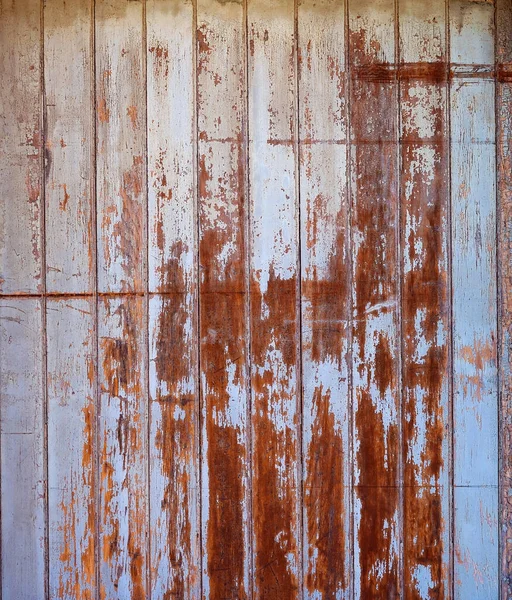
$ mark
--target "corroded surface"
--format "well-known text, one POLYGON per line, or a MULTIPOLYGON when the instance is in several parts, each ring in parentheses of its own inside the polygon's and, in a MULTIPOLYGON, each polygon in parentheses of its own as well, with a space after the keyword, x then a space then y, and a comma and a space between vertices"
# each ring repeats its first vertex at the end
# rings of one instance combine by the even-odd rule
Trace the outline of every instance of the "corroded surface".
POLYGON ((0 392, 1 598, 204 600, 285 599, 488 599, 512 595, 511 239, 512 3, 505 0, 252 0, 0 0, 1 89, 0 184, 0 392))

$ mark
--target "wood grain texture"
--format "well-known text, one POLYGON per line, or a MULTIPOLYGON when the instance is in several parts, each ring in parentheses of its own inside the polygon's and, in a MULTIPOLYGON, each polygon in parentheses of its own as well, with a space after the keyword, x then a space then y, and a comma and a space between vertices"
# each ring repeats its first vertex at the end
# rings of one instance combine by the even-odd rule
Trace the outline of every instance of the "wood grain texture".
POLYGON ((143 37, 143 4, 141 0, 98 0, 95 5, 96 87, 96 126, 97 136, 96 159, 97 183, 98 291, 103 292, 144 292, 146 190, 145 157, 146 138, 145 131, 145 92, 143 56, 145 49, 143 37))
POLYGON ((23 299, 2 299, 0 303, 0 376, 1 416, 0 444, 1 534, 1 586, 2 598, 25 598, 29 600, 38 600, 46 596, 45 517, 44 442, 44 354, 42 300, 23 297, 23 299))
MULTIPOLYGON (((400 192, 401 269, 402 405, 403 516, 403 597, 414 599, 444 598, 450 596, 450 447, 449 359, 450 341, 449 269, 449 144, 447 100, 448 92, 446 78, 429 80, 425 78, 403 79, 400 84, 401 171, 400 192)), ((427 6, 411 1, 402 1, 399 5, 400 64, 425 64, 427 68, 443 73, 447 58, 445 32, 445 3, 439 1, 427 6)))
POLYGON ((300 548, 301 539, 300 474, 300 353, 298 239, 298 218, 295 91, 296 87, 296 60, 293 1, 250 0, 248 4, 249 60, 249 118, 250 126, 249 151, 251 247, 251 313, 252 403, 253 537, 255 598, 294 598, 301 594, 301 571, 300 548))
POLYGON ((356 598, 391 598, 400 595, 399 549, 400 531, 399 454, 399 407, 400 347, 398 341, 399 327, 398 186, 398 90, 396 80, 379 80, 378 69, 382 62, 394 63, 395 57, 394 2, 383 0, 377 4, 367 1, 349 5, 350 58, 353 62, 350 103, 351 132, 350 179, 352 214, 353 314, 352 371, 353 388, 352 397, 354 461, 354 590, 356 598))
POLYGON ((47 322, 48 340, 47 363, 48 415, 48 503, 49 525, 49 592, 51 598, 66 599, 93 600, 96 596, 96 545, 97 541, 96 470, 96 426, 97 422, 95 312, 94 300, 90 298, 50 299, 47 304, 47 322))
POLYGON ((149 286, 151 291, 162 292, 149 300, 150 438, 151 598, 163 600, 170 597, 189 599, 200 597, 199 431, 198 374, 196 234, 194 112, 194 49, 195 29, 193 4, 189 2, 152 0, 146 4, 148 68, 148 142, 149 286))
POLYGON ((202 482, 203 598, 248 598, 252 597, 250 532, 249 443, 249 355, 247 275, 247 151, 245 66, 246 62, 245 15, 243 3, 199 0, 197 10, 198 201, 200 288, 201 413, 202 417, 202 482))
POLYGON ((300 122, 300 218, 302 295, 303 477, 303 534, 304 598, 349 598, 351 589, 350 497, 351 493, 350 442, 350 390, 349 385, 350 303, 351 297, 349 247, 350 240, 347 183, 347 138, 345 46, 345 7, 343 2, 317 2, 303 1, 298 6, 298 31, 300 66, 299 92, 300 122))
POLYGON ((512 374, 512 183, 512 0, 152 0, 0 0, 0 123, 0 599, 180 600, 333 599, 493 600, 512 597, 512 374))
POLYGON ((94 143, 93 130, 94 109, 91 101, 94 59, 92 52, 92 2, 50 0, 44 4, 44 59, 46 151, 45 223, 46 287, 48 292, 73 293, 91 292, 94 288, 95 268, 95 246, 93 217, 94 183, 92 164, 94 143))
MULTIPOLYGON (((495 88, 493 80, 474 80, 461 78, 451 84, 451 166, 453 342, 454 512, 454 596, 461 599, 473 594, 480 598, 495 598, 498 594, 498 537, 496 532, 498 503, 498 431, 496 274, 496 239, 495 88)), ((451 61, 468 65, 494 63, 492 5, 459 2, 450 5, 451 61)))
POLYGON ((125 599, 143 600, 148 597, 148 546, 149 522, 147 493, 148 489, 147 440, 146 337, 144 312, 146 304, 142 297, 103 298, 99 300, 98 319, 98 353, 100 397, 99 431, 100 475, 100 525, 99 540, 101 561, 99 586, 101 599, 125 599))
POLYGON ((41 5, 39 0, 3 0, 0 4, 0 46, 2 81, 0 92, 0 113, 1 117, 0 154, 2 166, 0 213, 0 291, 6 294, 25 293, 35 293, 43 291, 42 234, 43 138, 41 68, 41 5))

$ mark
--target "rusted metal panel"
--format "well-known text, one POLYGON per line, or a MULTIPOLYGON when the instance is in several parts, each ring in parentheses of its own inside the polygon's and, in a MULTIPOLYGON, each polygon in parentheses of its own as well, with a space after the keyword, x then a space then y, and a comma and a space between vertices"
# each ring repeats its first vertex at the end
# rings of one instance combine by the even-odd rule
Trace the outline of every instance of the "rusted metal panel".
POLYGON ((142 600, 148 597, 148 545, 149 525, 148 502, 147 376, 145 310, 146 304, 143 298, 134 296, 111 298, 100 298, 98 310, 98 354, 100 399, 98 433, 100 468, 100 528, 98 541, 100 554, 100 574, 99 587, 101 600, 130 598, 142 600))
POLYGON ((91 298, 48 299, 47 313, 48 348, 47 353, 48 423, 48 499, 49 533, 49 593, 51 598, 93 600, 96 596, 96 545, 97 541, 96 468, 96 424, 97 420, 96 375, 95 301, 91 298))
POLYGON ((199 1, 197 11, 198 208, 200 284, 200 327, 202 450, 202 484, 201 488, 203 556, 203 598, 251 598, 251 576, 249 458, 249 355, 247 275, 247 228, 246 67, 245 13, 243 2, 199 1))
POLYGON ((151 598, 163 600, 170 597, 189 599, 200 597, 200 561, 198 377, 196 233, 195 174, 194 48, 195 28, 193 4, 189 2, 151 0, 146 4, 148 75, 147 101, 148 121, 148 171, 149 287, 152 292, 162 292, 149 299, 149 349, 150 439, 151 598))
POLYGON ((347 182, 347 124, 345 44, 345 6, 343 2, 318 2, 301 1, 298 8, 299 71, 300 143, 300 211, 302 310, 303 462, 303 534, 304 598, 349 598, 351 590, 351 473, 349 360, 351 295, 350 276, 350 239, 347 182))
POLYGON ((145 254, 146 179, 145 168, 146 129, 145 118, 146 96, 145 92, 143 26, 143 0, 97 0, 95 5, 96 107, 97 238, 98 288, 100 292, 140 292, 144 290, 145 254))
POLYGON ((400 461, 399 388, 400 367, 399 326, 398 187, 398 86, 393 73, 386 67, 396 59, 394 4, 392 0, 382 0, 377 4, 367 0, 349 5, 349 56, 351 63, 350 119, 351 123, 350 178, 352 243, 351 241, 353 289, 352 393, 354 465, 354 589, 356 598, 391 598, 400 595, 399 553, 400 521, 399 465, 400 461))
POLYGON ((2 165, 0 216, 0 291, 5 294, 25 293, 37 293, 43 290, 42 236, 43 136, 42 114, 41 33, 40 0, 3 0, 0 4, 0 45, 2 84, 0 91, 0 113, 1 117, 0 154, 2 165))
POLYGON ((0 300, 0 413, 1 419, 0 442, 1 538, 1 593, 3 599, 22 598, 33 600, 45 599, 46 577, 46 547, 44 448, 45 443, 44 410, 44 375, 43 304, 40 299, 27 298, 11 299, 0 300))
POLYGON ((500 534, 501 562, 500 569, 502 598, 512 597, 512 412, 511 408, 512 390, 512 178, 512 11, 512 2, 508 0, 496 0, 496 42, 497 78, 497 117, 498 199, 498 261, 499 295, 498 299, 500 328, 498 338, 501 355, 499 359, 500 370, 499 374, 500 380, 501 407, 500 439, 501 458, 500 471, 500 534))
POLYGON ((451 83, 451 197, 453 349, 453 430, 454 462, 453 466, 454 538, 454 598, 465 598, 476 595, 480 598, 496 598, 498 594, 498 545, 497 522, 498 498, 498 431, 496 287, 496 243, 495 84, 484 71, 475 79, 475 70, 485 71, 480 65, 488 65, 490 72, 494 67, 493 26, 493 5, 484 3, 452 2, 450 6, 450 30, 452 71, 458 76, 451 83))
POLYGON ((95 247, 93 219, 94 201, 93 174, 92 165, 94 140, 92 95, 94 58, 92 54, 92 3, 88 1, 50 0, 44 4, 44 40, 45 132, 46 181, 45 190, 45 221, 46 287, 48 292, 75 293, 91 292, 94 288, 95 264, 95 247))
POLYGON ((403 537, 403 598, 423 599, 450 597, 450 457, 449 352, 450 346, 449 265, 449 140, 447 102, 448 97, 445 3, 438 1, 427 5, 410 0, 400 2, 399 24, 400 108, 401 161, 400 202, 402 383, 403 537))
POLYGON ((294 598, 300 595, 301 578, 300 433, 300 353, 298 239, 297 153, 296 108, 296 51, 294 5, 292 1, 250 0, 248 4, 249 84, 249 144, 251 255, 250 274, 252 393, 252 443, 254 584, 256 598, 294 598))

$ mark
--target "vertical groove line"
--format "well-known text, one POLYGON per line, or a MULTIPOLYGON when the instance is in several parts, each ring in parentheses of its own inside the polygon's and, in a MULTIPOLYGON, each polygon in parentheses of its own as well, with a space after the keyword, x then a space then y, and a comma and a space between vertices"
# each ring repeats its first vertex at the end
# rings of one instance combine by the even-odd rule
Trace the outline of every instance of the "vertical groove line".
POLYGON ((250 179, 250 167, 249 160, 250 144, 249 101, 249 49, 248 0, 243 0, 244 56, 245 61, 244 66, 245 71, 244 76, 245 92, 244 97, 245 129, 243 133, 244 137, 245 181, 245 225, 247 232, 245 239, 245 266, 246 296, 245 307, 247 362, 247 399, 246 416, 247 420, 246 435, 248 483, 248 501, 247 512, 249 521, 247 530, 248 534, 249 588, 248 592, 250 600, 254 598, 255 573, 253 536, 253 475, 252 468, 253 460, 252 409, 252 353, 251 302, 251 249, 252 245, 251 226, 250 179))
POLYGON ((146 438, 145 443, 147 472, 146 477, 147 501, 146 512, 147 525, 146 542, 147 551, 146 572, 147 599, 151 600, 152 594, 152 582, 151 569, 152 565, 151 544, 151 451, 151 401, 149 368, 150 370, 150 330, 149 297, 150 288, 149 279, 149 230, 150 226, 149 219, 149 178, 148 167, 149 163, 148 156, 148 103, 147 44, 147 0, 143 0, 142 9, 142 54, 144 89, 144 134, 145 138, 144 147, 145 197, 144 230, 144 237, 146 249, 143 268, 144 275, 145 347, 145 391, 147 406, 145 411, 146 423, 146 438))
POLYGON ((398 586, 402 598, 405 598, 405 578, 404 574, 405 560, 405 506, 404 475, 405 467, 403 457, 404 442, 403 423, 404 374, 403 359, 404 350, 402 312, 403 294, 402 252, 403 244, 401 223, 402 219, 402 194, 401 190, 403 158, 401 124, 402 113, 401 108, 401 83, 399 74, 399 66, 401 62, 400 39, 400 9, 399 0, 394 0, 394 55, 395 71, 397 75, 395 83, 396 87, 395 96, 397 105, 396 116, 396 129, 395 138, 397 142, 395 163, 398 168, 395 186, 397 202, 396 207, 395 225, 396 229, 395 238, 396 249, 397 299, 396 309, 398 342, 397 347, 398 354, 397 377, 397 409, 398 431, 398 511, 398 545, 399 549, 398 562, 398 586))
POLYGON ((353 248, 353 232, 352 189, 351 180, 352 176, 351 109, 352 105, 351 101, 352 91, 350 43, 350 0, 345 0, 345 21, 344 25, 345 43, 346 97, 346 116, 347 120, 346 133, 346 181, 348 213, 348 239, 349 295, 348 338, 348 350, 347 355, 348 368, 347 372, 348 380, 348 425, 349 433, 348 445, 350 476, 350 482, 348 508, 349 512, 349 558, 350 562, 349 573, 349 598, 355 599, 355 523, 354 519, 355 493, 354 483, 355 479, 354 442, 354 432, 353 397, 354 393, 353 378, 353 315, 354 297, 353 248))
POLYGON ((91 0, 91 100, 92 117, 91 121, 92 129, 91 158, 91 189, 93 230, 94 266, 93 300, 94 304, 94 338, 95 386, 94 451, 95 466, 94 473, 95 531, 95 576, 96 580, 95 595, 96 600, 100 600, 100 562, 101 558, 100 549, 101 502, 100 477, 100 428, 101 406, 99 369, 99 333, 98 278, 98 239, 97 174, 97 145, 96 110, 97 106, 96 69, 96 0, 91 0))
POLYGON ((448 168, 447 229, 448 253, 448 281, 449 319, 448 336, 449 340, 448 375, 448 422, 449 441, 448 446, 449 472, 448 476, 449 482, 449 579, 448 585, 451 598, 455 598, 454 548, 455 540, 455 508, 454 445, 455 441, 454 422, 454 377, 453 366, 454 356, 453 321, 453 271, 452 224, 452 138, 451 115, 451 80, 450 76, 451 58, 450 0, 445 0, 445 22, 447 75, 446 92, 446 113, 447 121, 448 153, 447 170, 448 168))
POLYGON ((299 77, 298 0, 294 0, 294 92, 294 149, 295 187, 297 216, 296 221, 297 249, 297 294, 298 342, 299 350, 297 360, 298 375, 297 379, 298 409, 298 446, 299 450, 298 463, 298 506, 299 510, 298 521, 299 528, 298 535, 298 555, 297 559, 298 571, 298 589, 299 597, 304 598, 304 574, 303 553, 304 531, 304 449, 303 445, 304 425, 303 411, 304 407, 302 354, 303 350, 302 313, 302 268, 301 211, 300 161, 301 150, 300 135, 300 112, 299 77))
POLYGON ((501 385, 502 379, 501 375, 502 329, 501 308, 503 304, 501 300, 501 278, 500 274, 501 244, 501 207, 500 184, 500 158, 499 149, 501 124, 500 111, 500 84, 497 76, 499 47, 498 40, 498 0, 495 0, 493 7, 494 39, 494 93, 495 127, 494 137, 495 145, 495 231, 496 263, 495 267, 496 295, 496 337, 497 409, 498 413, 497 418, 498 427, 497 434, 497 450, 498 454, 497 467, 498 501, 497 521, 498 525, 498 599, 503 600, 503 587, 502 583, 504 574, 502 576, 503 536, 502 493, 502 466, 504 462, 501 448, 503 419, 501 408, 501 385))
POLYGON ((203 526, 202 505, 203 501, 202 460, 202 397, 201 374, 201 352, 200 289, 200 234, 201 236, 199 213, 198 173, 199 165, 199 154, 198 131, 199 124, 198 97, 198 53, 197 49, 198 9, 197 0, 193 0, 193 34, 194 38, 193 51, 193 96, 194 107, 193 132, 194 146, 193 150, 194 160, 193 176, 194 184, 194 206, 193 210, 196 222, 195 265, 195 296, 197 359, 196 373, 197 379, 197 445, 198 458, 197 467, 199 512, 198 513, 199 537, 199 575, 200 599, 204 599, 203 552, 203 526))
POLYGON ((46 269, 46 182, 47 166, 46 156, 47 130, 47 115, 45 77, 45 61, 44 16, 45 0, 40 0, 40 41, 41 123, 42 130, 40 158, 41 164, 41 221, 40 225, 41 247, 42 306, 42 355, 43 414, 43 456, 44 500, 44 554, 45 576, 44 586, 46 599, 50 597, 49 558, 49 483, 48 479, 49 469, 48 424, 47 358, 48 348, 47 323, 47 292, 46 269))

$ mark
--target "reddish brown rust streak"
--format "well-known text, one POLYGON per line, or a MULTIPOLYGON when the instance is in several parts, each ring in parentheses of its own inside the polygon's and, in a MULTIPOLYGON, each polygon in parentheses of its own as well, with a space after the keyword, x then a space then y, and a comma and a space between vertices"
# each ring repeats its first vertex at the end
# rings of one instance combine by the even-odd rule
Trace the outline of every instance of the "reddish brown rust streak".
POLYGON ((280 396, 286 401, 285 393, 279 381, 275 381, 271 372, 267 370, 267 355, 269 348, 275 348, 281 352, 283 377, 288 378, 297 368, 297 282, 295 278, 284 280, 277 278, 271 268, 267 291, 264 295, 260 291, 258 281, 253 280, 251 285, 252 353, 254 368, 252 379, 254 427, 253 471, 253 488, 258 491, 253 498, 255 550, 255 577, 258 588, 258 597, 268 599, 295 599, 299 583, 289 567, 287 555, 297 555, 296 539, 297 517, 295 502, 296 490, 288 483, 284 486, 277 464, 284 460, 289 478, 294 481, 293 471, 298 454, 295 432, 288 429, 280 432, 273 421, 272 403, 280 396), (264 317, 263 304, 267 305, 269 317, 264 317))

